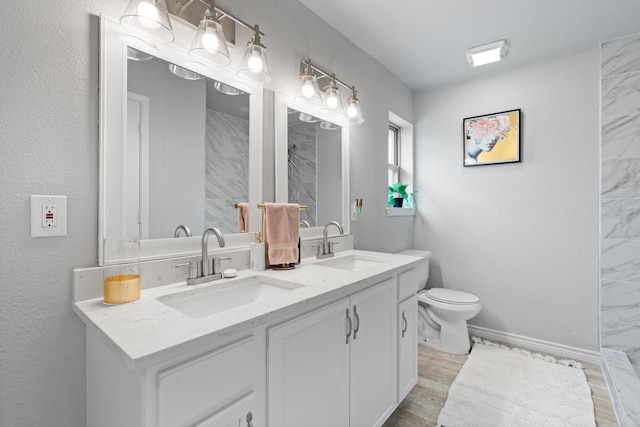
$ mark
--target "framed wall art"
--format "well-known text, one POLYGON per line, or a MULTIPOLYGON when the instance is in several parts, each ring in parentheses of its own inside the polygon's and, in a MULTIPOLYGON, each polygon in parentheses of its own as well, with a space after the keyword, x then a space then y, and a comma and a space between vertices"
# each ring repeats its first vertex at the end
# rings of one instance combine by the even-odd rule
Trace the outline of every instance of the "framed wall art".
POLYGON ((502 112, 479 116, 470 117, 463 120, 463 163, 464 167, 473 166, 520 162, 520 121, 521 109, 517 109, 502 112))

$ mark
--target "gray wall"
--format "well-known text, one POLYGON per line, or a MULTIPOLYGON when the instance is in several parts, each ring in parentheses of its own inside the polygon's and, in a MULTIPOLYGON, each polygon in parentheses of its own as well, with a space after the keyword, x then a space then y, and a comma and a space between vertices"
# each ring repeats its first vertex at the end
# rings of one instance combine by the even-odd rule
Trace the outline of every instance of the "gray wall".
MULTIPOLYGON (((0 90, 2 97, 0 104, 0 217, 5 218, 0 231, 0 425, 5 426, 83 426, 85 421, 84 325, 71 311, 71 272, 74 267, 96 265, 97 250, 98 174, 98 144, 99 14, 119 17, 127 4, 126 0, 101 0, 42 2, 4 2, 0 17, 1 37, 0 90), (30 238, 30 194, 68 195, 68 236, 53 238, 30 238)), ((365 198, 365 210, 352 230, 356 235, 356 246, 365 249, 384 249, 386 237, 397 235, 401 238, 390 249, 400 249, 411 246, 413 227, 409 221, 399 226, 386 219, 386 125, 389 109, 412 121, 412 92, 379 64, 329 27, 296 0, 251 0, 240 2, 228 0, 218 4, 248 22, 261 24, 274 77, 267 89, 295 94, 300 60, 310 58, 320 67, 357 86, 367 122, 351 131, 351 196, 365 198), (380 236, 359 231, 375 229, 380 230, 380 236)), ((273 153, 273 125, 266 123, 265 153, 273 153)), ((234 64, 240 62, 244 41, 233 52, 234 64)), ((273 158, 266 157, 264 169, 273 170, 273 158)), ((249 33, 239 29, 238 39, 249 39, 249 33)))
POLYGON ((152 239, 173 237, 174 231, 179 224, 184 224, 190 227, 196 234, 203 229, 205 214, 205 116, 206 94, 205 80, 191 81, 175 76, 170 72, 165 62, 151 61, 128 61, 128 90, 149 97, 149 235, 152 239))
POLYGON ((485 78, 418 93, 415 97, 416 166, 416 188, 420 191, 415 231, 415 247, 432 250, 430 286, 443 286, 473 293, 480 297, 484 308, 471 324, 505 332, 591 350, 598 350, 598 275, 599 95, 599 50, 595 47, 550 58, 485 78), (502 165, 462 167, 462 118, 521 108, 522 162, 502 165))
POLYGON ((640 373, 640 268, 637 263, 640 258, 640 181, 638 173, 640 169, 640 84, 640 34, 601 44, 602 71, 601 94, 601 160, 602 164, 601 185, 601 281, 600 285, 601 315, 600 321, 602 347, 625 351, 640 373))

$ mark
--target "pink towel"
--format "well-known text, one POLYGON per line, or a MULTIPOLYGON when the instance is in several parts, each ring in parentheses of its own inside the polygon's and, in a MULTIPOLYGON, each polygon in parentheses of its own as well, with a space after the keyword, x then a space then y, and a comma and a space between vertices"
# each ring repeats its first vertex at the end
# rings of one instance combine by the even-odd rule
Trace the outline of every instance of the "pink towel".
POLYGON ((248 233, 248 225, 249 203, 237 203, 238 215, 238 233, 248 233))
POLYGON ((294 263, 298 261, 299 218, 299 205, 290 203, 265 203, 265 207, 263 217, 263 240, 266 245, 266 266, 272 265, 294 263))

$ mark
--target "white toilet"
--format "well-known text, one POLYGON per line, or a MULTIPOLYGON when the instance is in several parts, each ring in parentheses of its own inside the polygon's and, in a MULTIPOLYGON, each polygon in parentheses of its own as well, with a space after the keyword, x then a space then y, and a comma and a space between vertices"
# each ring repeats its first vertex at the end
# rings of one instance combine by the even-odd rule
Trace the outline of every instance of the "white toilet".
MULTIPOLYGON (((421 289, 418 293, 418 338, 420 343, 426 346, 434 348, 444 352, 456 354, 467 354, 471 348, 467 325, 467 321, 477 315, 480 311, 482 306, 478 297, 472 294, 451 289, 439 288, 425 289, 429 273, 428 262, 425 269, 427 270, 422 272, 424 277, 420 285, 421 289)), ((430 251, 406 250, 398 253, 406 255, 417 256, 429 259, 431 255, 430 251)))

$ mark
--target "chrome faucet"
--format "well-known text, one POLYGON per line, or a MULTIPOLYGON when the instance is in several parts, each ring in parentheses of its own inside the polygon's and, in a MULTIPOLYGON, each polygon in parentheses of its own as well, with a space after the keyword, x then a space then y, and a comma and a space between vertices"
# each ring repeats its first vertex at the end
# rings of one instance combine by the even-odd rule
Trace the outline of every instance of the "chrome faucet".
POLYGON ((202 260, 201 259, 202 267, 202 276, 207 276, 215 274, 215 261, 212 266, 210 265, 208 255, 208 239, 211 233, 215 234, 218 240, 219 247, 224 247, 225 243, 224 238, 221 231, 214 227, 210 227, 205 229, 203 233, 201 242, 202 260))
POLYGON ((208 254, 208 239, 211 234, 215 234, 218 240, 219 247, 225 247, 225 241, 222 232, 218 229, 214 227, 210 227, 204 230, 201 241, 201 259, 198 263, 197 274, 195 278, 190 277, 186 280, 188 285, 192 285, 215 280, 219 279, 223 276, 220 272, 216 272, 216 260, 215 258, 210 262, 208 254))
POLYGON ((301 220, 299 223, 299 227, 302 228, 310 228, 310 224, 309 222, 305 220, 301 220))
POLYGON ((326 224, 323 230, 323 238, 322 243, 320 247, 318 247, 318 252, 316 256, 318 258, 323 258, 330 257, 335 255, 332 249, 333 243, 328 240, 328 230, 329 226, 333 225, 337 227, 341 235, 343 235, 344 231, 341 225, 336 221, 331 221, 327 224, 326 224))
POLYGON ((179 238, 180 236, 180 232, 181 230, 184 231, 185 237, 192 237, 192 233, 189 227, 185 225, 181 224, 176 228, 176 230, 174 232, 174 238, 179 238))

